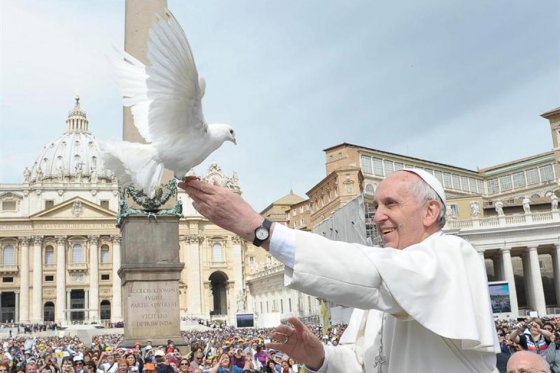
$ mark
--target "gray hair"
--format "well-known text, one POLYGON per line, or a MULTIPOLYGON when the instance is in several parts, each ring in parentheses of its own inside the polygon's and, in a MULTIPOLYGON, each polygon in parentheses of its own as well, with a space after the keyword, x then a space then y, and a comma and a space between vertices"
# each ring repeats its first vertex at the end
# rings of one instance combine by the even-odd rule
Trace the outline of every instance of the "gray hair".
POLYGON ((439 215, 437 219, 437 223, 440 228, 444 227, 446 223, 446 206, 433 188, 420 177, 417 180, 411 183, 410 188, 411 193, 421 201, 429 201, 433 200, 439 203, 440 207, 439 215))

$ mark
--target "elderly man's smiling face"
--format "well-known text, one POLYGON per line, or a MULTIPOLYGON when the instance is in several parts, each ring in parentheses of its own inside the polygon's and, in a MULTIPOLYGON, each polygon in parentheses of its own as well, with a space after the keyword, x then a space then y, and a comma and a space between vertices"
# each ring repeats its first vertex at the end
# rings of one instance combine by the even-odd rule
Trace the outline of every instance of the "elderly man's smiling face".
POLYGON ((421 181, 420 177, 410 172, 399 171, 392 174, 379 184, 374 197, 375 213, 375 222, 385 246, 399 249, 403 249, 409 246, 420 242, 439 229, 437 225, 437 216, 440 210, 439 202, 422 200, 412 192, 411 187, 416 183, 421 181))

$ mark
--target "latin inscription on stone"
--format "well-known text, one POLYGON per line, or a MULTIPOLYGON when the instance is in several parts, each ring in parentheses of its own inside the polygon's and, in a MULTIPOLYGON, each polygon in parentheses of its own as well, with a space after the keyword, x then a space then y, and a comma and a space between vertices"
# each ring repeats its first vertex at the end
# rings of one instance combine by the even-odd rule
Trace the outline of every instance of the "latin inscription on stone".
POLYGON ((129 325, 133 328, 179 328, 179 323, 178 313, 179 307, 177 283, 169 282, 137 282, 129 283, 128 295, 127 299, 129 307, 129 325))

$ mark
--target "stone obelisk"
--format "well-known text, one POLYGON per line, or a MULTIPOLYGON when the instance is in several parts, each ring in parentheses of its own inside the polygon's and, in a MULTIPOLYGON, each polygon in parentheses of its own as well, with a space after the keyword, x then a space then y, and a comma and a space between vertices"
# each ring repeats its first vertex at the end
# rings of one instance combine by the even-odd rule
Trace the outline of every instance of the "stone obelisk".
MULTIPOLYGON (((124 316, 124 338, 122 346, 133 346, 135 342, 149 339, 156 345, 166 345, 168 339, 172 339, 176 345, 181 345, 183 340, 180 333, 179 292, 178 284, 184 264, 180 262, 178 234, 179 216, 159 216, 155 218, 131 215, 124 218, 120 224, 122 240, 121 249, 121 267, 118 272, 121 279, 124 316)), ((149 29, 157 19, 157 15, 165 16, 166 0, 126 0, 125 19, 125 51, 147 64, 147 43, 149 29)), ((133 120, 129 108, 124 108, 123 123, 123 140, 135 142, 144 142, 133 124, 133 120)))

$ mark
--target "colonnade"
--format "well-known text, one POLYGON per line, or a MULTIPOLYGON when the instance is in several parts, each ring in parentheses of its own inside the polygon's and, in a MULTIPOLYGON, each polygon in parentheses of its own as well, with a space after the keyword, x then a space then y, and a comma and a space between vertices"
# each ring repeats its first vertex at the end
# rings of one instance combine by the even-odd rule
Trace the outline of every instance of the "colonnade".
POLYGON ((512 258, 516 257, 520 257, 522 262, 522 266, 516 273, 520 274, 521 270, 524 281, 525 295, 528 310, 536 311, 541 315, 547 314, 547 304, 544 291, 540 259, 538 254, 550 254, 552 261, 554 289, 557 304, 560 304, 560 246, 553 244, 540 245, 536 244, 523 247, 513 247, 505 245, 498 249, 488 249, 483 251, 479 251, 482 260, 491 259, 493 263, 493 269, 495 280, 507 281, 509 285, 510 295, 511 310, 513 314, 518 315, 519 313, 518 293, 519 289, 516 289, 515 276, 516 272, 514 269, 512 258))
MULTIPOLYGON (((89 235, 86 242, 89 254, 89 261, 84 257, 84 263, 72 263, 67 253, 71 252, 72 241, 70 236, 57 236, 53 237, 35 236, 19 238, 19 289, 12 289, 16 294, 16 320, 22 323, 42 323, 44 319, 43 307, 45 302, 54 300, 55 308, 55 322, 65 324, 70 321, 68 317, 68 311, 71 307, 70 296, 71 290, 85 290, 85 307, 88 311, 87 321, 100 321, 100 297, 99 292, 100 286, 99 251, 100 235, 89 235), (56 285, 54 294, 47 294, 44 277, 46 269, 45 264, 45 249, 48 244, 55 244, 56 270, 55 275, 56 285), (73 269, 88 275, 88 281, 84 284, 69 284, 66 274, 71 272, 73 269)), ((104 236, 103 241, 112 245, 111 281, 112 295, 104 297, 111 302, 111 321, 122 321, 121 292, 121 282, 118 273, 120 265, 120 236, 104 236)))

